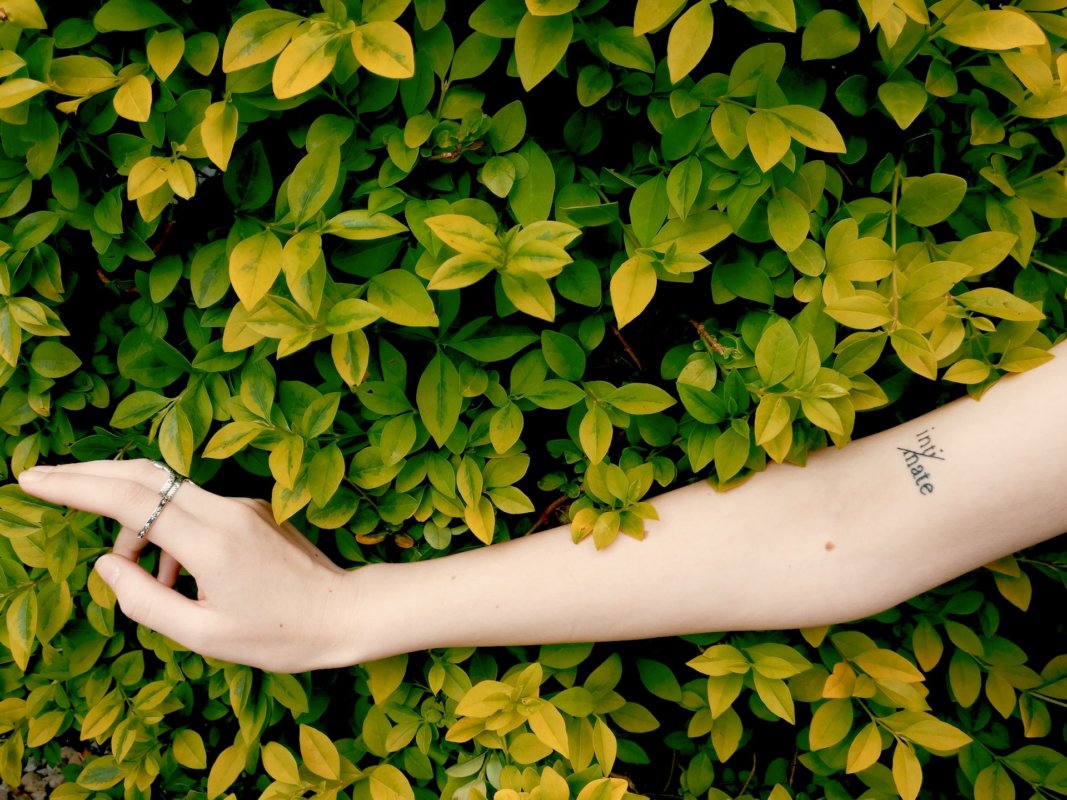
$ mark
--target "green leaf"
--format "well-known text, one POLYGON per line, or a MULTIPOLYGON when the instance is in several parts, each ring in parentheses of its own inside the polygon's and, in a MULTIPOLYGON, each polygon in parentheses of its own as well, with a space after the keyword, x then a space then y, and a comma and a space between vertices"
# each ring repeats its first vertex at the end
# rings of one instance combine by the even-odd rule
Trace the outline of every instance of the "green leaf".
POLYGON ((381 310, 383 317, 394 324, 412 327, 433 327, 438 325, 439 321, 429 294, 420 280, 410 272, 398 269, 392 269, 370 278, 367 299, 381 310))
POLYGON ((699 160, 695 157, 691 156, 674 166, 668 176, 667 183, 667 195, 672 207, 681 219, 685 219, 697 198, 704 182, 702 169, 699 160))
POLYGON ((568 335, 549 330, 544 330, 541 335, 542 351, 546 361, 551 369, 562 378, 568 381, 580 380, 584 373, 586 364, 586 354, 579 344, 568 335))
POLYGON ((666 409, 675 403, 675 399, 664 390, 651 384, 635 383, 629 383, 614 390, 601 398, 602 402, 626 413, 638 415, 652 414, 666 409))
POLYGON ((77 782, 80 787, 93 791, 103 791, 122 781, 125 776, 125 770, 116 763, 114 756, 109 755, 95 758, 88 762, 78 775, 77 782))
POLYGON ((537 16, 527 12, 520 21, 515 38, 515 56, 518 73, 524 89, 529 91, 551 73, 563 57, 573 37, 573 21, 570 13, 553 16, 537 16))
POLYGON ((967 182, 959 176, 942 173, 935 173, 905 181, 898 205, 898 212, 902 218, 920 227, 928 227, 945 220, 958 208, 967 191, 967 182))
POLYGON ((167 23, 174 25, 178 24, 151 0, 108 0, 93 17, 93 24, 99 32, 119 31, 124 32, 137 31, 167 23))
POLYGON ((155 392, 147 391, 135 391, 121 400, 115 408, 110 423, 113 427, 120 428, 130 427, 140 423, 162 410, 171 400, 155 392))
POLYGON ((788 196, 774 197, 768 202, 767 215, 770 232, 775 244, 788 254, 802 245, 811 231, 811 223, 807 210, 795 198, 788 196))
POLYGON ((439 351, 433 357, 421 375, 416 390, 416 401, 421 419, 433 438, 438 447, 442 447, 453 431, 458 421, 462 403, 461 386, 459 373, 449 358, 439 351))
POLYGON ((716 472, 720 482, 725 482, 736 475, 743 467, 749 456, 750 445, 748 437, 738 433, 733 427, 728 427, 715 441, 714 456, 716 472))
POLYGON ((1044 45, 1047 41, 1044 31, 1027 13, 1014 9, 978 10, 962 15, 952 15, 940 33, 940 38, 968 48, 998 51, 1023 47, 1044 45))
POLYGON ((805 26, 801 46, 801 58, 805 61, 821 59, 835 59, 853 52, 860 44, 860 31, 854 20, 847 15, 835 9, 823 9, 814 15, 805 26))
POLYGON ((583 450, 592 464, 600 463, 605 458, 610 447, 613 431, 613 427, 607 413, 597 404, 583 416, 579 428, 579 440, 583 450))
POLYGON ((34 350, 30 359, 30 366, 38 375, 48 378, 58 378, 66 376, 78 369, 82 363, 80 358, 70 349, 58 342, 48 340, 40 343, 34 350))
POLYGON ((927 101, 927 93, 925 87, 916 81, 906 80, 897 80, 884 82, 878 88, 877 95, 882 104, 901 129, 907 129, 924 109, 927 101))
POLYGON ((799 341, 788 320, 780 319, 773 323, 765 330, 756 347, 755 356, 756 367, 766 387, 771 387, 782 382, 792 374, 796 365, 799 341))

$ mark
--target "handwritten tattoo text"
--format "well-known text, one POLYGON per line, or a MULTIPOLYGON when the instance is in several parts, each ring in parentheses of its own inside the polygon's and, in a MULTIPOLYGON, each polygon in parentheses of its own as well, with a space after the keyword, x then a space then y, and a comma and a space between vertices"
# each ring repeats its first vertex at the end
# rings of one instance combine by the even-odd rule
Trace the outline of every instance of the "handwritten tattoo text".
POLYGON ((896 447, 902 454, 906 465, 921 495, 931 495, 934 491, 934 480, 928 469, 930 461, 945 461, 943 450, 937 447, 932 438, 933 427, 916 434, 916 444, 914 448, 896 447))

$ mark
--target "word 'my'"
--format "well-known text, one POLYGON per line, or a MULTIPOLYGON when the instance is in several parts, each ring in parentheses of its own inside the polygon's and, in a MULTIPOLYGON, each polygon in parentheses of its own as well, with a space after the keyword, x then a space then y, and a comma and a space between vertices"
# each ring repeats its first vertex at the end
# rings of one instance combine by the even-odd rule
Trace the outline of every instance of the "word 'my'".
POLYGON ((934 492, 933 478, 927 470, 927 460, 934 460, 945 461, 942 450, 935 445, 930 432, 933 428, 916 433, 917 444, 915 449, 896 447, 902 452, 904 460, 921 495, 928 495, 934 492))

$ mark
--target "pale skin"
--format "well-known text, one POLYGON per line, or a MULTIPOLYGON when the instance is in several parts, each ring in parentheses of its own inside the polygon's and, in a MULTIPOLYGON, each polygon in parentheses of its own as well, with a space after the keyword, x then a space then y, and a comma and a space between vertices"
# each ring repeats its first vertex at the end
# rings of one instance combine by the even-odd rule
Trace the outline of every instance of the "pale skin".
POLYGON ((40 498, 111 517, 122 524, 112 553, 101 557, 95 567, 115 592, 124 614, 205 655, 280 672, 343 666, 427 648, 631 639, 707 631, 793 628, 852 620, 887 608, 994 559, 1057 535, 1067 529, 1067 436, 1062 399, 1067 390, 1067 342, 1052 349, 1059 357, 1031 372, 1005 378, 978 401, 964 398, 901 426, 810 457, 807 467, 775 465, 734 490, 720 494, 701 482, 655 498, 660 520, 649 522, 643 543, 624 536, 600 553, 588 542, 575 546, 566 526, 500 544, 419 563, 370 565, 350 572, 340 569, 291 526, 276 526, 265 503, 221 497, 186 482, 142 541, 135 534, 156 505, 165 477, 147 461, 102 461, 28 470, 19 477, 22 489, 40 498), (189 599, 172 589, 181 564, 197 580, 199 599, 189 599), (162 550, 157 576, 145 572, 136 561, 149 541, 162 550), (929 456, 908 455, 934 446, 929 456))

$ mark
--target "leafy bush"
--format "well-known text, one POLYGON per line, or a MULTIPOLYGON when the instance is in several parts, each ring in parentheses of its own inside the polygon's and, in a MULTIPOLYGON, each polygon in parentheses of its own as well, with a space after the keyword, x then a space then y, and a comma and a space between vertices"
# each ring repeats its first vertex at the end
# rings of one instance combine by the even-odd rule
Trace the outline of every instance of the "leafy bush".
MULTIPOLYGON (((776 460, 802 463, 809 451, 915 414, 951 396, 953 384, 979 394, 1001 374, 1038 366, 1064 330, 1067 64, 1062 0, 984 8, 969 0, 864 2, 839 9, 795 0, 486 0, 478 5, 429 0, 204 3, 109 0, 101 5, 5 0, 0 11, 0 410, 5 472, 13 476, 39 461, 157 456, 218 492, 270 495, 278 520, 291 519, 343 564, 422 559, 568 521, 584 547, 642 534, 646 496, 700 477, 726 486, 776 460)), ((1063 555, 1012 558, 861 624, 793 633, 713 635, 635 645, 443 650, 312 675, 272 675, 203 658, 115 615, 114 597, 89 568, 111 539, 96 517, 43 505, 10 486, 0 489, 0 686, 0 778, 15 786, 27 758, 57 762, 60 745, 80 741, 90 757, 52 797, 464 798, 618 800, 629 792, 690 797, 917 797, 1050 797, 1067 792, 1063 734, 1067 657, 1055 652, 1063 632, 1063 555)))

